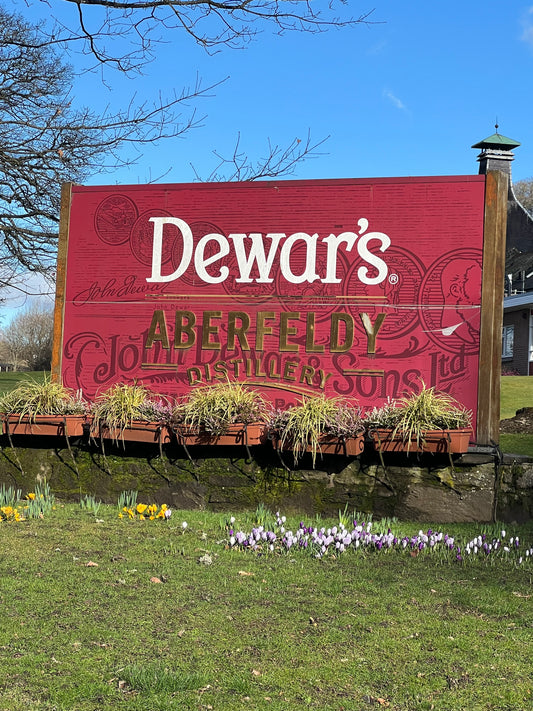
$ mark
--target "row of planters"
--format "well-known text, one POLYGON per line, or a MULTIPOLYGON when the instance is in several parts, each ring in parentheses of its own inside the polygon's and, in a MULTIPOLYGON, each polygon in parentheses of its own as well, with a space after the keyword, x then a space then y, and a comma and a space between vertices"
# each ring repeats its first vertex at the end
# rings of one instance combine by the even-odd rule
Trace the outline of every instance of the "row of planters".
POLYGON ((187 399, 174 404, 148 390, 141 384, 116 384, 89 403, 81 395, 56 382, 27 380, 0 399, 0 413, 4 435, 46 435, 79 437, 85 434, 98 441, 111 440, 117 443, 132 441, 161 443, 176 441, 185 447, 199 445, 257 445, 271 441, 277 450, 293 450, 295 463, 306 451, 311 453, 314 467, 317 454, 336 454, 356 457, 363 452, 365 440, 372 440, 377 451, 459 453, 467 451, 471 433, 471 413, 446 393, 422 386, 421 391, 389 402, 364 414, 360 407, 340 398, 308 397, 284 410, 274 410, 259 393, 240 383, 228 382, 193 389, 187 399))

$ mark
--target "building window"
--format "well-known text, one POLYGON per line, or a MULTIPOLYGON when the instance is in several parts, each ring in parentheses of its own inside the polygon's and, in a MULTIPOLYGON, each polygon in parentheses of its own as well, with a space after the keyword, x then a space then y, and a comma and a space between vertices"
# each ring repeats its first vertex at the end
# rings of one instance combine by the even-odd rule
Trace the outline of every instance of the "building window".
POLYGON ((514 332, 514 326, 512 325, 510 326, 504 326, 502 330, 502 358, 513 358, 514 332))

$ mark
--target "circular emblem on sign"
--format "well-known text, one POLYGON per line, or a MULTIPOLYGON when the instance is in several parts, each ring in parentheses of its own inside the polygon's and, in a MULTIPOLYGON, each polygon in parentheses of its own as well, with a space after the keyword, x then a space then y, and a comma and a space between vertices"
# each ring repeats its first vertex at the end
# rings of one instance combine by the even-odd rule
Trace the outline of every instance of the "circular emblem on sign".
POLYGON ((472 354, 478 352, 479 344, 482 260, 481 250, 463 249, 449 252, 434 262, 428 270, 421 286, 419 300, 424 306, 422 313, 423 329, 431 340, 440 347, 450 352, 472 354))
MULTIPOLYGON (((189 224, 192 233, 194 246, 197 246, 202 237, 211 234, 218 234, 223 235, 220 229, 212 223, 205 221, 197 221, 189 224)), ((207 286, 206 282, 199 277, 196 271, 193 258, 188 267, 180 277, 179 282, 191 286, 207 286)), ((171 255, 172 267, 175 271, 180 265, 183 252, 183 240, 177 241, 171 255)), ((212 266, 206 265, 206 272, 216 278, 222 267, 228 265, 229 255, 214 262, 212 266)), ((205 261, 216 254, 220 252, 220 246, 216 240, 209 240, 206 245, 203 251, 203 260, 205 261)))
POLYGON ((118 245, 124 243, 129 239, 131 230, 138 216, 138 212, 135 203, 128 197, 121 195, 111 195, 106 198, 100 203, 95 212, 94 222, 95 230, 100 240, 111 245, 118 245))
MULTIPOLYGON (((167 217, 171 215, 168 211, 157 208, 147 211, 141 214, 136 221, 131 230, 130 239, 130 248, 133 255, 142 264, 150 266, 152 263, 154 224, 150 221, 150 217, 167 217)), ((164 228, 164 234, 162 246, 162 264, 169 262, 172 256, 175 240, 175 232, 176 228, 172 225, 166 225, 164 228)))
POLYGON ((285 267, 285 274, 278 265, 276 272, 275 290, 282 308, 286 311, 297 311, 301 308, 315 313, 316 322, 327 320, 332 312, 338 309, 339 299, 344 292, 349 266, 348 258, 339 250, 336 255, 335 272, 330 275, 335 281, 331 283, 326 283, 322 280, 328 276, 327 246, 319 242, 316 246, 316 259, 309 261, 309 251, 306 242, 302 239, 296 240, 290 252, 290 261, 285 267), (306 280, 295 283, 291 282, 288 278, 298 279, 304 275, 308 276, 306 280), (317 279, 310 280, 316 275, 317 279))
POLYGON ((368 285, 361 281, 359 270, 364 270, 361 274, 370 279, 377 276, 377 270, 357 256, 348 274, 346 289, 348 309, 353 315, 356 328, 361 331, 365 331, 359 313, 367 313, 373 323, 379 313, 386 313, 385 318, 379 332, 379 339, 396 339, 410 332, 416 327, 418 320, 417 298, 424 273, 424 265, 415 254, 393 244, 377 256, 386 263, 388 270, 387 276, 380 284, 368 285))
MULTIPOLYGON (((224 290, 234 297, 236 301, 251 304, 267 301, 274 294, 274 275, 277 269, 277 257, 275 258, 266 278, 273 279, 269 282, 257 282, 262 275, 258 268, 256 259, 252 259, 249 273, 243 274, 235 253, 234 242, 230 240, 230 251, 224 263, 229 267, 229 276, 223 283, 224 290), (243 277, 251 280, 246 282, 235 281, 243 277)), ((247 263, 250 255, 255 255, 254 239, 248 234, 244 239, 243 245, 247 263)), ((266 240, 264 234, 258 233, 265 256, 267 261, 271 244, 270 240, 266 240)))

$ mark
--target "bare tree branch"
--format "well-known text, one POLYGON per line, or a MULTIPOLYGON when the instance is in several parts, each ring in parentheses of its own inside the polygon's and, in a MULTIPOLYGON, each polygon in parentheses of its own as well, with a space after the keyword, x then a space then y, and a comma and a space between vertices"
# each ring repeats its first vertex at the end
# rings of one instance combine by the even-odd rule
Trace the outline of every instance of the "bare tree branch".
POLYGON ((533 214, 533 178, 528 178, 513 183, 512 186, 514 194, 521 205, 531 214, 533 214))
POLYGON ((265 156, 254 161, 240 148, 240 133, 236 140, 232 156, 228 159, 214 150, 213 153, 219 162, 212 172, 208 176, 201 177, 193 165, 191 166, 197 179, 204 182, 237 181, 252 181, 282 177, 294 174, 296 166, 309 159, 316 158, 323 154, 318 152, 319 148, 325 144, 329 137, 320 140, 315 143, 311 140, 311 135, 308 131, 306 141, 296 138, 285 147, 273 144, 268 140, 268 150, 265 156))
POLYGON ((357 16, 345 16, 347 0, 246 0, 32 0, 50 6, 52 18, 55 10, 71 4, 73 11, 69 25, 58 21, 50 35, 50 41, 66 46, 73 43, 81 46, 84 53, 90 55, 101 65, 107 65, 126 73, 136 72, 153 59, 157 45, 166 39, 176 40, 176 33, 182 33, 209 52, 218 51, 219 47, 241 48, 251 41, 264 28, 270 27, 278 34, 295 31, 311 33, 323 32, 334 28, 351 27, 360 24, 370 24, 373 10, 361 13, 357 16), (125 52, 124 45, 115 40, 126 36, 132 48, 125 52))
POLYGON ((10 361, 17 370, 23 363, 31 370, 49 370, 51 361, 53 334, 53 308, 36 304, 32 304, 14 317, 4 331, 2 341, 8 352, 10 361))
MULTIPOLYGON (((48 19, 36 26, 0 7, 0 257, 4 269, 48 273, 55 262, 60 202, 60 187, 63 182, 83 182, 91 176, 136 163, 144 146, 178 136, 202 125, 204 117, 196 112, 198 100, 209 97, 221 82, 203 88, 200 80, 169 97, 158 96, 155 100, 137 103, 135 96, 127 107, 117 110, 110 107, 100 113, 73 105, 75 73, 63 58, 76 48, 87 54, 102 70, 109 67, 125 74, 140 70, 152 58, 159 41, 191 39, 210 52, 224 47, 243 47, 258 31, 268 27, 279 33, 289 31, 318 32, 369 22, 370 12, 355 17, 344 17, 345 0, 274 0, 25 0, 27 6, 46 8, 48 19)), ((214 152, 218 164, 207 180, 254 180, 292 175, 298 162, 318 156, 325 139, 312 143, 309 133, 306 140, 294 139, 285 147, 269 142, 266 156, 254 161, 240 148, 240 135, 230 159, 214 152)), ((14 278, 0 274, 0 286, 14 278)))
POLYGON ((198 115, 191 105, 199 99, 211 96, 217 84, 203 88, 200 81, 167 99, 160 96, 153 102, 136 103, 134 97, 126 108, 116 111, 108 108, 100 115, 88 108, 74 109, 71 101, 72 71, 60 58, 53 47, 37 46, 32 38, 40 36, 40 30, 28 25, 19 15, 11 15, 0 9, 0 255, 4 264, 21 265, 29 270, 43 270, 55 262, 61 184, 66 181, 82 182, 91 175, 107 172, 134 163, 143 145, 182 135, 191 129, 202 125, 203 117, 198 115), (127 158, 122 151, 127 144, 137 148, 137 152, 129 150, 127 158))

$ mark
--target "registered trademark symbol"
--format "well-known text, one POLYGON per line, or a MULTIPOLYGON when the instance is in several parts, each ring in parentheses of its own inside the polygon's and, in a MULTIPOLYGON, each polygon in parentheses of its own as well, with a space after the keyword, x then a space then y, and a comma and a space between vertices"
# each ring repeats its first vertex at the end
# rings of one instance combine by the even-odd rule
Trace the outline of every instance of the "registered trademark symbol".
POLYGON ((388 280, 390 284, 397 284, 399 280, 398 274, 394 273, 389 275, 388 280))

